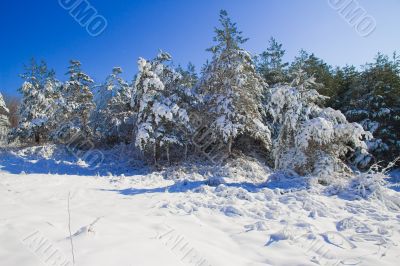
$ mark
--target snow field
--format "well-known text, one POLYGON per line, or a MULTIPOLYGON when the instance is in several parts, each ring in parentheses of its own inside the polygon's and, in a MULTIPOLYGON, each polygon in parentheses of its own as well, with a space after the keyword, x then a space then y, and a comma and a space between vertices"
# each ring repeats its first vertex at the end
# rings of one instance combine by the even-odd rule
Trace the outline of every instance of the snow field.
MULTIPOLYGON (((200 164, 195 167, 176 167, 157 172, 102 176, 85 174, 71 175, 24 173, 14 174, 4 170, 14 160, 3 153, 0 159, 1 170, 0 175, 0 265, 73 265, 68 227, 68 194, 70 196, 71 232, 76 265, 286 265, 395 265, 400 253, 398 245, 400 228, 400 211, 387 208, 383 201, 375 200, 354 200, 345 193, 334 195, 326 194, 326 187, 315 185, 311 187, 303 178, 289 177, 274 173, 257 161, 243 158, 232 161, 225 167, 214 168, 200 164), (213 187, 207 184, 209 179, 217 179, 213 187), (50 251, 56 254, 52 258, 50 251)), ((82 167, 70 160, 70 164, 59 163, 63 173, 68 173, 68 167, 82 167)), ((25 161, 31 159, 27 151, 15 154, 25 161)), ((398 191, 384 190, 386 194, 398 199, 398 191)), ((115 169, 109 168, 110 173, 118 172, 119 166, 115 164, 115 169)), ((37 158, 36 163, 40 164, 42 159, 37 158)))

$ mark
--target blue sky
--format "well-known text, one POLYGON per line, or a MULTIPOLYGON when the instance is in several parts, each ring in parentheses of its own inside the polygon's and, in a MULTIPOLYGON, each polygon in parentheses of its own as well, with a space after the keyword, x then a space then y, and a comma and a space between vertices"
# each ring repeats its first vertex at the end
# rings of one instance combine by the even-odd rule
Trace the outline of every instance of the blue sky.
POLYGON ((361 0, 357 1, 376 22, 376 30, 367 37, 362 37, 329 5, 328 0, 304 0, 300 1, 286 0, 118 0, 111 1, 101 0, 88 0, 106 19, 109 25, 100 36, 92 37, 59 4, 57 0, 14 0, 0 2, 0 49, 1 53, 0 68, 0 92, 14 94, 22 82, 18 75, 30 58, 45 59, 50 67, 55 69, 58 77, 63 81, 69 59, 77 59, 82 62, 84 70, 98 82, 102 82, 114 66, 121 66, 124 70, 124 77, 129 80, 133 79, 137 69, 136 62, 138 57, 153 58, 160 48, 171 53, 176 64, 186 65, 191 60, 199 69, 210 55, 204 50, 212 45, 213 27, 218 25, 219 9, 226 9, 239 27, 250 40, 243 46, 253 54, 264 51, 271 36, 283 43, 287 53, 287 59, 291 60, 301 48, 314 53, 329 63, 335 65, 355 64, 360 65, 371 60, 378 51, 389 53, 400 49, 400 36, 398 28, 400 24, 400 0, 361 0))

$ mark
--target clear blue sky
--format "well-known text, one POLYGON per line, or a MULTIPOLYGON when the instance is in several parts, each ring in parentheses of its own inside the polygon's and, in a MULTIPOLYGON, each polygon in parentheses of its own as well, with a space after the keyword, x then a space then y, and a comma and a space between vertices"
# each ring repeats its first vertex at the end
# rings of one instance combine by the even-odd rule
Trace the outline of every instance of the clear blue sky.
POLYGON ((175 62, 185 65, 191 60, 199 69, 209 56, 205 49, 212 45, 213 28, 218 25, 218 14, 220 9, 226 9, 242 31, 250 40, 244 47, 254 54, 266 49, 269 37, 273 36, 284 45, 287 52, 287 59, 291 60, 301 48, 314 53, 329 63, 335 65, 355 64, 360 65, 371 60, 378 51, 389 53, 400 49, 400 0, 357 0, 360 4, 377 22, 376 30, 368 37, 360 37, 335 10, 330 7, 327 0, 190 0, 92 0, 88 1, 108 20, 108 26, 102 35, 93 38, 59 5, 58 0, 6 0, 0 2, 0 50, 1 54, 0 67, 0 92, 14 94, 22 82, 18 75, 30 58, 45 59, 50 67, 55 68, 58 78, 63 79, 69 59, 77 59, 82 62, 84 70, 98 82, 102 82, 114 66, 120 66, 125 70, 124 77, 131 81, 137 69, 136 62, 138 57, 153 58, 160 48, 171 53, 175 62))

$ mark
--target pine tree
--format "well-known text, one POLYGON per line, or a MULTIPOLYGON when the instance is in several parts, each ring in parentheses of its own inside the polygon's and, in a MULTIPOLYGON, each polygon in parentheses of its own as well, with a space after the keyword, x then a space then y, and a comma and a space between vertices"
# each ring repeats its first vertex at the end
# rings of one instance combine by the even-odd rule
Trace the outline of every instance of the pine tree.
POLYGON ((291 65, 289 69, 289 75, 292 79, 299 70, 305 71, 308 77, 314 77, 317 84, 323 85, 315 88, 322 95, 330 97, 335 95, 335 87, 333 73, 331 66, 326 63, 321 59, 312 54, 307 53, 305 50, 300 50, 299 54, 291 65))
POLYGON ((94 82, 90 77, 81 70, 81 64, 79 61, 71 60, 67 75, 69 75, 69 80, 63 84, 61 91, 62 101, 59 103, 61 107, 57 113, 57 122, 59 126, 58 128, 54 133, 53 137, 55 141, 65 142, 75 137, 86 138, 84 139, 91 138, 93 134, 92 130, 92 126, 89 125, 91 113, 95 109, 95 105, 93 101, 93 94, 91 90, 94 82))
POLYGON ((346 65, 345 67, 337 67, 334 72, 333 79, 333 85, 334 83, 333 90, 334 95, 332 95, 327 105, 335 109, 344 110, 347 100, 349 91, 357 85, 359 81, 360 77, 360 72, 353 66, 346 65))
POLYGON ((26 67, 26 72, 20 76, 25 80, 20 90, 23 96, 22 103, 20 109, 20 119, 18 127, 13 131, 12 136, 13 139, 18 138, 23 142, 34 142, 38 144, 49 140, 49 133, 54 129, 54 122, 53 115, 57 107, 56 103, 57 95, 56 96, 57 87, 61 84, 55 78, 55 74, 53 70, 49 70, 46 63, 43 61, 38 65, 33 58, 30 65, 26 67))
POLYGON ((366 166, 371 160, 366 151, 367 147, 364 140, 370 137, 369 133, 364 131, 360 125, 355 123, 349 123, 341 112, 330 108, 322 108, 321 106, 327 97, 320 95, 315 89, 317 85, 314 77, 308 78, 306 72, 300 69, 291 86, 286 85, 273 88, 268 92, 267 110, 274 128, 273 156, 275 168, 288 171, 294 171, 302 175, 312 174, 318 176, 321 181, 327 182, 337 173, 345 174, 352 172, 347 165, 351 160, 356 164, 366 166))
POLYGON ((7 107, 3 97, 1 93, 0 94, 0 113, 4 115, 6 115, 9 111, 7 107))
POLYGON ((222 142, 225 150, 229 155, 232 151, 232 147, 240 137, 249 138, 255 141, 259 141, 262 148, 268 149, 270 141, 270 130, 261 122, 263 121, 261 99, 262 101, 262 94, 266 86, 262 78, 256 71, 251 55, 239 47, 248 40, 242 36, 235 23, 231 22, 226 11, 221 11, 220 16, 221 28, 215 28, 216 37, 214 37, 215 45, 209 49, 213 55, 212 60, 203 70, 202 77, 199 84, 199 90, 203 99, 203 108, 204 120, 208 122, 215 142, 222 142))
POLYGON ((164 64, 172 59, 168 53, 160 52, 156 59, 150 61, 140 58, 138 62, 139 72, 136 78, 134 88, 135 93, 133 95, 131 105, 134 109, 135 117, 135 121, 134 136, 135 146, 145 154, 151 154, 156 162, 161 156, 161 152, 165 150, 167 159, 170 162, 170 149, 173 148, 183 147, 188 141, 186 133, 190 128, 188 112, 184 108, 181 86, 182 76, 172 68, 164 64))
POLYGON ((8 96, 4 98, 4 100, 9 111, 8 113, 8 117, 10 124, 11 129, 16 129, 19 123, 19 113, 21 102, 21 101, 20 97, 15 95, 11 96, 12 95, 6 95, 8 96))
POLYGON ((289 63, 282 61, 286 51, 282 49, 282 44, 278 43, 273 37, 269 41, 269 46, 266 51, 260 54, 256 59, 257 69, 263 77, 269 86, 273 87, 280 84, 283 84, 288 81, 288 77, 287 68, 289 63))
POLYGON ((200 97, 196 89, 196 86, 199 80, 198 76, 196 72, 195 66, 190 62, 185 70, 179 67, 175 70, 181 75, 178 86, 175 87, 174 94, 174 98, 177 102, 181 109, 185 110, 189 117, 189 125, 181 127, 181 133, 185 141, 183 142, 184 148, 184 158, 187 158, 188 153, 190 149, 194 147, 195 141, 196 130, 199 130, 197 123, 201 121, 202 117, 199 111, 199 105, 200 97))
POLYGON ((371 151, 375 156, 377 161, 384 161, 388 163, 396 158, 400 155, 400 59, 395 53, 392 58, 379 53, 374 62, 366 65, 363 72, 358 75, 354 74, 347 79, 350 84, 343 88, 344 93, 340 94, 336 99, 336 103, 346 115, 350 121, 358 122, 367 130, 374 134, 375 139, 368 142, 371 151))
POLYGON ((132 96, 132 87, 120 77, 123 69, 116 67, 106 81, 100 88, 96 95, 96 103, 97 109, 93 118, 96 130, 100 137, 100 138, 112 143, 121 142, 128 142, 131 138, 133 127, 133 110, 130 104, 132 96))
POLYGON ((8 109, 3 98, 2 94, 0 92, 0 143, 5 142, 10 128, 10 123, 8 117, 9 110, 8 109))
POLYGON ((198 76, 196 72, 195 67, 192 63, 189 63, 186 69, 184 69, 180 66, 177 66, 179 67, 175 70, 182 76, 181 84, 184 85, 185 88, 193 88, 196 84, 198 81, 198 76))

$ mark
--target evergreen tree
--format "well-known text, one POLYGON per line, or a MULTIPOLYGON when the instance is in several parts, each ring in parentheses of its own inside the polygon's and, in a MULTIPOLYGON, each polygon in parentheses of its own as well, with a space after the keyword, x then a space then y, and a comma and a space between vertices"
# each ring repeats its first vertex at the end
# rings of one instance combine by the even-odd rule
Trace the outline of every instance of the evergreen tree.
POLYGON ((217 55, 223 54, 225 51, 240 50, 240 45, 248 41, 248 38, 244 38, 241 31, 238 30, 236 23, 233 23, 229 17, 227 11, 221 9, 220 13, 220 17, 219 21, 221 24, 221 28, 215 28, 214 30, 216 35, 213 39, 216 44, 207 50, 213 53, 214 57, 217 55))
POLYGON ((226 151, 229 155, 236 140, 241 137, 247 137, 259 142, 263 148, 268 149, 270 141, 270 131, 262 122, 263 118, 261 101, 263 92, 266 86, 262 78, 256 71, 251 55, 239 47, 247 40, 242 36, 235 23, 231 22, 226 11, 221 11, 220 16, 221 28, 215 28, 216 37, 214 37, 215 45, 208 50, 213 53, 212 60, 203 71, 203 75, 199 84, 199 90, 202 95, 203 101, 203 109, 204 119, 210 123, 210 127, 216 140, 225 143, 226 151))
POLYGON ((7 137, 10 126, 10 123, 8 117, 9 110, 6 105, 2 95, 0 92, 0 143, 5 142, 7 137))
POLYGON ((135 146, 145 154, 152 154, 156 163, 161 156, 162 151, 166 152, 166 159, 170 162, 170 149, 182 147, 189 141, 185 132, 190 130, 188 111, 184 108, 185 106, 181 88, 182 76, 171 67, 165 64, 173 58, 167 53, 161 52, 154 60, 150 61, 140 58, 138 62, 139 72, 136 78, 134 88, 135 93, 133 95, 131 105, 134 109, 135 119, 134 136, 135 146))
POLYGON ((97 109, 93 118, 96 130, 100 137, 100 138, 112 143, 119 142, 128 142, 131 138, 133 127, 133 111, 130 104, 132 96, 132 87, 120 77, 123 69, 116 67, 106 81, 100 88, 96 96, 96 103, 97 109))
POLYGON ((337 97, 337 101, 342 103, 339 105, 350 121, 358 122, 367 130, 373 133, 375 138, 369 142, 369 146, 372 152, 376 157, 377 161, 383 160, 387 163, 400 156, 400 59, 395 53, 392 58, 379 53, 374 62, 364 66, 364 70, 355 81, 351 80, 351 85, 349 89, 344 88, 344 93, 337 97))
POLYGON ((3 98, 2 94, 0 92, 0 112, 2 115, 6 115, 9 111, 3 98))
POLYGON ((21 101, 20 97, 13 95, 14 96, 8 95, 6 96, 5 96, 4 100, 9 111, 8 113, 8 117, 10 124, 11 129, 16 129, 19 123, 19 113, 21 102, 21 101))
POLYGON ((335 109, 343 110, 346 104, 349 91, 357 85, 360 79, 360 74, 354 66, 348 66, 348 65, 342 68, 337 67, 334 73, 333 82, 334 86, 333 90, 335 94, 329 99, 328 105, 335 109))
POLYGON ((269 41, 269 46, 266 51, 260 54, 256 59, 257 68, 260 73, 266 81, 268 85, 272 87, 276 85, 283 84, 288 81, 287 70, 289 63, 282 61, 286 51, 282 49, 282 44, 278 43, 273 37, 269 41))
POLYGON ((59 103, 61 107, 57 113, 57 118, 58 128, 53 137, 54 137, 56 141, 68 141, 75 136, 79 136, 81 138, 91 138, 93 134, 92 128, 89 124, 92 111, 95 109, 95 105, 93 101, 93 94, 91 90, 94 82, 90 77, 81 70, 81 62, 72 60, 71 59, 67 74, 69 76, 69 80, 63 84, 61 91, 62 97, 59 103))
POLYGON ((183 69, 181 66, 177 66, 179 67, 175 70, 182 76, 181 82, 183 86, 184 85, 185 88, 193 88, 196 84, 198 81, 198 76, 196 72, 195 67, 192 63, 189 63, 186 69, 183 69))
POLYGON ((55 124, 53 115, 57 108, 56 100, 57 98, 57 90, 60 84, 55 78, 55 74, 53 70, 49 70, 46 63, 43 61, 38 65, 34 59, 32 59, 31 64, 26 67, 26 72, 20 76, 25 80, 25 81, 19 91, 21 92, 23 97, 20 112, 20 119, 18 127, 12 132, 12 138, 18 138, 23 142, 32 142, 39 143, 49 140, 49 134, 53 129, 55 124))
POLYGON ((322 95, 330 97, 335 95, 335 89, 332 67, 330 66, 321 59, 317 57, 313 54, 309 54, 305 51, 301 50, 299 54, 291 65, 289 71, 291 78, 296 75, 296 72, 300 70, 300 69, 306 73, 309 78, 314 77, 317 84, 324 85, 314 88, 322 95))
POLYGON ((288 171, 294 171, 301 175, 312 174, 319 177, 320 181, 327 182, 337 173, 347 174, 351 172, 347 166, 348 160, 365 167, 369 162, 370 158, 366 150, 364 139, 371 136, 361 126, 355 123, 348 123, 344 115, 339 111, 329 108, 320 107, 327 98, 321 95, 315 90, 316 84, 314 77, 304 79, 308 75, 300 69, 290 87, 286 85, 273 88, 268 92, 267 110, 274 128, 273 156, 275 168, 288 171))

